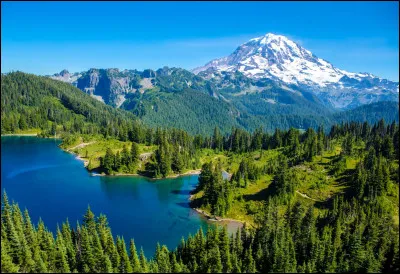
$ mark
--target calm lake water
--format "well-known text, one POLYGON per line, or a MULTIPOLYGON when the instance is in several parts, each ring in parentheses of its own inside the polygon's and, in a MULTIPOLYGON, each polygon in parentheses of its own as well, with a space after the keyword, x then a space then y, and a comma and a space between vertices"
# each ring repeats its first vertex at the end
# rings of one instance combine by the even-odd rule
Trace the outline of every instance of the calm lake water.
POLYGON ((189 232, 193 234, 202 226, 205 232, 208 224, 202 217, 189 207, 189 193, 196 185, 198 181, 198 175, 181 177, 176 179, 152 180, 140 177, 113 177, 91 176, 84 167, 82 161, 76 159, 74 155, 67 153, 58 148, 59 140, 22 136, 2 136, 1 141, 1 189, 6 191, 9 199, 18 202, 21 210, 28 209, 33 222, 37 224, 40 216, 48 228, 54 232, 57 226, 67 219, 74 228, 78 219, 81 224, 83 215, 89 204, 95 215, 102 213, 106 214, 114 236, 121 235, 127 240, 134 237, 138 250, 142 246, 147 256, 154 254, 156 243, 166 244, 169 249, 174 249, 178 244, 182 236, 188 237, 189 232))

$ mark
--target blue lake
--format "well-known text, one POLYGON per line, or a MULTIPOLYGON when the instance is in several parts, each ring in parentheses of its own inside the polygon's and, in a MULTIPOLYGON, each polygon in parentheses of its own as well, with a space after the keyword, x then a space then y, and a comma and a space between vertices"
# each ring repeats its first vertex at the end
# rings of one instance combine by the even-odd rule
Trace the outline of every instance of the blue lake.
POLYGON ((156 243, 166 244, 170 250, 175 248, 183 236, 187 237, 189 233, 193 234, 202 226, 205 231, 208 225, 206 220, 189 207, 189 193, 196 185, 198 181, 198 175, 181 177, 174 179, 152 180, 140 177, 127 177, 91 176, 84 167, 82 161, 76 159, 74 155, 65 152, 58 147, 60 140, 23 136, 1 136, 1 189, 6 191, 9 199, 17 202, 22 210, 28 209, 33 222, 37 224, 40 217, 53 233, 58 225, 68 219, 74 228, 77 221, 81 222, 88 205, 97 216, 101 213, 106 214, 114 236, 121 235, 127 240, 134 237, 137 248, 142 246, 147 256, 154 254, 156 243))

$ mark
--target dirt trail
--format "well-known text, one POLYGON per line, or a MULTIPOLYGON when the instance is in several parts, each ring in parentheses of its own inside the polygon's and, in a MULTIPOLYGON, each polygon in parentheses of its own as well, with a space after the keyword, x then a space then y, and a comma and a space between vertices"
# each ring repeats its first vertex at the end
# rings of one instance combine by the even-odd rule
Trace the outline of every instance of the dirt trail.
POLYGON ((296 194, 297 193, 303 197, 314 201, 319 201, 312 198, 305 194, 301 193, 300 192, 296 190, 296 194))
POLYGON ((212 216, 202 210, 197 208, 192 208, 196 211, 206 217, 209 221, 224 222, 229 222, 241 224, 243 225, 246 222, 242 221, 229 218, 224 218, 217 216, 212 216))
POLYGON ((72 150, 82 148, 88 145, 95 143, 95 141, 91 141, 93 142, 83 143, 82 143, 76 146, 70 148, 67 150, 72 150))

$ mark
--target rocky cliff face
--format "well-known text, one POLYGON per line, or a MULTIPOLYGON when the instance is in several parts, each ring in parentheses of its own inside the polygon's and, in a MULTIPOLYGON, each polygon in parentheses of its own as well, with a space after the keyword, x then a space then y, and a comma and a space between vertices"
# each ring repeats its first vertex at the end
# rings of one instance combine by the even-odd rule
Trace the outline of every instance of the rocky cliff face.
POLYGON ((131 79, 134 73, 122 73, 115 69, 91 69, 83 74, 78 80, 77 87, 95 98, 113 106, 118 107, 123 103, 125 95, 129 93, 133 93, 138 90, 131 84, 131 79))
POLYGON ((178 68, 171 68, 165 67, 155 71, 148 69, 143 71, 131 70, 126 70, 120 71, 117 69, 91 69, 85 72, 70 74, 66 69, 50 78, 70 83, 97 99, 107 104, 117 107, 121 107, 128 97, 131 97, 137 93, 143 94, 147 90, 154 90, 171 93, 184 90, 189 88, 204 91, 205 87, 204 79, 186 70, 178 68))
POLYGON ((54 74, 51 78, 65 82, 67 82, 75 86, 76 88, 77 84, 77 80, 81 77, 81 74, 79 73, 75 73, 71 74, 68 70, 65 69, 60 72, 61 73, 54 74))
POLYGON ((85 72, 76 73, 71 76, 68 71, 64 70, 58 74, 51 76, 51 78, 71 83, 83 91, 95 98, 105 103, 119 108, 124 102, 128 94, 133 94, 137 92, 143 93, 145 89, 153 88, 152 79, 154 79, 155 73, 154 71, 148 70, 141 72, 134 70, 128 70, 120 71, 117 69, 91 69, 85 72))

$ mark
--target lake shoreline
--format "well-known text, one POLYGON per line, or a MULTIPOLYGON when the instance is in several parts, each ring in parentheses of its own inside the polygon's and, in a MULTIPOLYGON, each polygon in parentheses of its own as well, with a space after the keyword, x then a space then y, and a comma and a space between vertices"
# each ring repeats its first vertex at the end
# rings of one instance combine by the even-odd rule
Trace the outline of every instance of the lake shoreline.
MULTIPOLYGON (((83 162, 84 167, 91 176, 98 176, 121 177, 127 176, 138 177, 142 177, 153 181, 167 179, 172 179, 181 177, 185 176, 198 175, 201 173, 201 169, 197 169, 189 170, 181 174, 177 174, 169 175, 163 178, 154 178, 147 176, 143 174, 133 173, 118 173, 110 175, 103 174, 93 172, 88 169, 89 160, 85 159, 78 154, 72 151, 75 147, 71 148, 63 148, 59 146, 60 149, 75 156, 75 160, 76 159, 83 162)), ((238 220, 228 218, 224 218, 217 216, 212 216, 206 212, 201 209, 190 207, 200 215, 207 219, 207 221, 214 222, 225 222, 228 226, 234 224, 239 227, 243 227, 246 222, 238 220)), ((32 136, 40 138, 44 138, 36 134, 24 134, 3 134, 0 136, 32 136)), ((227 175, 228 179, 233 175, 224 170, 227 175)), ((194 195, 189 195, 189 199, 190 201, 194 195)), ((50 138, 55 138, 53 137, 47 137, 50 138)), ((82 143, 85 145, 87 143, 82 143)), ((77 145, 81 146, 82 144, 77 145)))
POLYGON ((163 178, 155 178, 147 176, 143 174, 133 173, 118 173, 110 175, 97 173, 93 173, 92 171, 87 168, 89 163, 89 161, 83 158, 78 154, 75 153, 69 149, 65 149, 60 147, 62 150, 66 152, 76 156, 75 159, 82 161, 83 161, 85 169, 93 176, 108 176, 113 177, 124 176, 128 176, 143 177, 152 180, 159 180, 177 178, 185 176, 195 175, 199 175, 201 173, 201 169, 199 169, 189 170, 183 173, 179 174, 175 174, 169 175, 163 178))
POLYGON ((1 134, 1 136, 30 136, 39 137, 37 133, 28 133, 24 134, 23 133, 19 134, 1 134))
POLYGON ((55 139, 62 140, 62 138, 61 137, 47 136, 40 136, 39 133, 14 133, 10 134, 1 134, 2 137, 5 136, 23 137, 34 137, 46 139, 55 139))
MULTIPOLYGON (((177 178, 185 176, 198 175, 201 173, 201 169, 189 170, 183 173, 179 174, 170 175, 164 178, 154 178, 146 176, 142 174, 132 173, 118 173, 111 175, 101 174, 92 172, 87 168, 89 161, 84 159, 79 155, 68 149, 61 149, 76 156, 76 159, 84 162, 85 169, 89 172, 91 176, 98 176, 121 177, 127 176, 138 177, 143 177, 152 181, 177 178)), ((190 207, 193 210, 198 214, 203 217, 209 222, 214 222, 222 224, 226 224, 228 227, 232 227, 233 229, 238 228, 242 228, 247 222, 229 218, 224 218, 217 216, 212 216, 206 212, 198 208, 190 207)), ((229 179, 232 175, 224 170, 229 179)), ((193 195, 189 195, 189 200, 192 200, 193 195)))
MULTIPOLYGON (((90 174, 91 172, 92 176, 118 177, 128 176, 137 177, 143 177, 152 180, 157 180, 172 179, 181 177, 185 176, 198 175, 201 173, 201 170, 190 170, 184 173, 171 175, 168 176, 163 178, 155 178, 146 176, 142 174, 134 173, 118 173, 110 175, 104 174, 94 173, 87 169, 90 174)), ((87 160, 85 160, 77 156, 76 159, 87 162, 87 160)))
POLYGON ((229 226, 238 228, 242 228, 247 222, 229 218, 224 218, 217 216, 213 216, 202 210, 197 208, 193 208, 191 207, 196 213, 202 216, 208 220, 206 221, 220 223, 226 224, 229 228, 229 226))
MULTIPOLYGON (((194 235, 201 226, 204 232, 208 226, 213 226, 198 215, 189 207, 187 199, 189 191, 197 185, 197 175, 190 175, 194 172, 183 170, 188 176, 177 179, 169 179, 158 181, 151 181, 137 175, 133 177, 91 177, 87 171, 83 169, 83 161, 76 155, 59 148, 59 141, 34 137, 26 137, 11 136, 2 138, 2 160, 3 175, 2 185, 11 199, 28 208, 37 208, 31 212, 32 222, 37 223, 40 218, 50 224, 47 228, 55 235, 58 224, 63 223, 66 219, 81 222, 82 216, 89 205, 95 215, 106 214, 107 220, 113 228, 114 234, 129 239, 134 239, 137 245, 143 247, 145 254, 153 255, 157 241, 162 243, 172 250, 178 246, 182 236, 194 235), (36 197, 41 197, 39 204, 36 197)), ((85 149, 79 150, 81 157, 85 157, 85 149)))
MULTIPOLYGON (((188 170, 182 173, 169 175, 164 178, 154 178, 144 175, 146 174, 130 173, 117 173, 112 175, 100 174, 93 170, 92 171, 88 169, 89 160, 84 158, 80 154, 76 153, 70 148, 64 148, 58 145, 58 148, 67 153, 74 155, 76 160, 82 161, 86 170, 90 176, 96 176, 119 177, 124 177, 128 176, 137 177, 141 177, 151 181, 180 178, 179 177, 198 175, 201 173, 201 169, 196 169, 188 170)), ((229 229, 234 230, 238 228, 242 228, 246 222, 238 220, 216 216, 211 215, 204 211, 200 209, 192 207, 189 203, 190 208, 209 223, 215 223, 221 225, 227 225, 229 229)), ((23 136, 29 136, 47 139, 55 137, 49 137, 45 138, 36 134, 24 134, 3 134, 0 136, 16 136, 14 137, 23 136)), ((232 175, 224 170, 228 178, 232 175)), ((188 199, 191 200, 194 195, 189 195, 188 199)), ((84 143, 85 145, 90 143, 84 143)), ((82 144, 77 145, 81 146, 82 144)))
MULTIPOLYGON (((102 174, 98 173, 94 173, 90 170, 88 168, 89 160, 84 159, 81 155, 78 154, 73 152, 72 149, 74 149, 78 147, 83 147, 89 144, 93 143, 94 142, 91 142, 87 143, 83 143, 71 148, 63 148, 59 146, 62 150, 68 153, 75 155, 77 160, 83 161, 84 165, 84 166, 89 173, 93 176, 132 176, 143 177, 152 180, 157 180, 177 178, 185 176, 195 175, 199 175, 201 173, 201 169, 197 169, 189 170, 183 173, 179 174, 175 174, 169 175, 163 178, 155 178, 147 176, 143 174, 133 173, 118 173, 111 175, 102 174)), ((16 133, 14 134, 3 134, 0 136, 31 136, 41 138, 48 138, 59 139, 61 138, 53 137, 43 137, 38 135, 40 134, 36 133, 22 133, 20 134, 16 133)), ((228 174, 227 172, 225 171, 228 174)))

